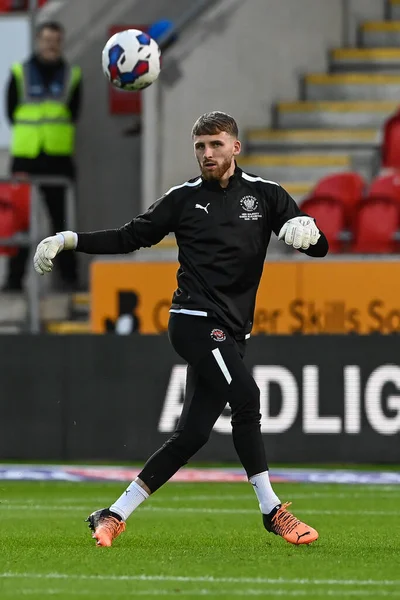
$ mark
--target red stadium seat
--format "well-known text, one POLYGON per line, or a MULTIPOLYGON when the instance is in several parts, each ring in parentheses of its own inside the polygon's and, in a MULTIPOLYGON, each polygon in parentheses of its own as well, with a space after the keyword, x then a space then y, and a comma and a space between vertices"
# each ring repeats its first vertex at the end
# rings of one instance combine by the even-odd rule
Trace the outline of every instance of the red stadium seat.
POLYGON ((382 153, 382 166, 388 168, 395 168, 400 169, 400 111, 394 115, 385 123, 383 136, 382 153))
MULTIPOLYGON (((9 184, 0 183, 0 238, 11 238, 16 232, 16 221, 15 206, 13 202, 11 188, 9 184)), ((0 246, 0 255, 13 256, 17 253, 17 248, 6 246, 0 246)))
POLYGON ((399 251, 399 243, 396 235, 400 226, 400 207, 399 203, 389 198, 375 199, 367 199, 360 204, 356 215, 354 231, 354 241, 352 245, 351 251, 355 253, 393 253, 399 251))
POLYGON ((12 199, 15 207, 16 223, 17 231, 23 232, 29 230, 30 220, 30 203, 31 189, 29 183, 19 183, 17 184, 10 184, 11 186, 12 199))
POLYGON ((325 234, 329 243, 329 251, 333 253, 341 252, 343 248, 343 235, 345 228, 345 214, 343 205, 341 201, 330 197, 314 197, 304 201, 301 205, 301 210, 306 213, 315 218, 317 225, 325 234))
MULTIPOLYGON (((18 232, 23 232, 29 230, 30 210, 30 185, 25 183, 22 184, 0 183, 0 238, 7 238, 11 237, 18 232)), ((14 247, 4 246, 0 246, 0 255, 12 256, 16 254, 18 249, 14 247)))
POLYGON ((350 228, 356 208, 365 191, 366 183, 364 179, 359 173, 353 172, 345 172, 343 173, 338 173, 326 176, 319 181, 312 192, 310 198, 317 197, 331 197, 343 203, 344 207, 346 225, 350 228))
POLYGON ((400 202, 400 171, 394 171, 377 176, 372 182, 367 192, 367 198, 380 198, 387 197, 400 202))
MULTIPOLYGON (((15 220, 14 209, 13 204, 0 196, 0 238, 8 238, 16 233, 15 228, 15 220)), ((13 256, 17 254, 17 248, 6 246, 0 246, 0 255, 13 256)))

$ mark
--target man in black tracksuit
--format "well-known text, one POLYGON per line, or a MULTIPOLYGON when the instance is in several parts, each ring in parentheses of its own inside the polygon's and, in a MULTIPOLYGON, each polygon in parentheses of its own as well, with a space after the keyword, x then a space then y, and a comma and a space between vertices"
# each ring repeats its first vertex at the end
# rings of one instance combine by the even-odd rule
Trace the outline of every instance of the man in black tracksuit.
POLYGON ((147 462, 139 476, 110 508, 95 511, 88 519, 98 545, 107 546, 125 529, 125 522, 135 508, 167 481, 206 443, 214 425, 227 403, 231 407, 233 441, 238 455, 257 496, 265 528, 294 544, 313 542, 319 534, 290 513, 275 494, 269 480, 268 468, 260 428, 259 388, 243 363, 246 341, 251 332, 257 290, 262 273, 267 248, 272 231, 288 244, 311 256, 324 257, 329 249, 324 233, 319 231, 313 219, 301 212, 292 198, 278 184, 244 172, 236 165, 235 157, 240 151, 237 126, 233 118, 223 112, 206 113, 196 121, 192 131, 195 152, 202 175, 172 188, 145 212, 119 229, 85 233, 63 232, 42 241, 39 245, 34 259, 35 269, 41 274, 52 270, 52 259, 62 250, 74 250, 95 254, 119 254, 154 245, 170 232, 175 233, 179 250, 178 286, 173 296, 169 326, 169 338, 175 350, 188 364, 185 400, 181 418, 173 435, 147 462))

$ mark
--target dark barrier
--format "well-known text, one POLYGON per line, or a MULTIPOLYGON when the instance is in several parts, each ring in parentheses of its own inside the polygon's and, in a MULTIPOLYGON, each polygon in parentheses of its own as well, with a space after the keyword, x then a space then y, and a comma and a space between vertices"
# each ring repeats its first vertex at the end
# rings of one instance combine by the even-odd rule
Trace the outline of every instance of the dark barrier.
MULTIPOLYGON (((167 336, 113 336, 63 337, 35 336, 1 337, 0 458, 30 459, 143 461, 157 449, 173 431, 180 412, 185 379, 185 368, 169 344, 167 336)), ((397 336, 350 337, 346 336, 270 337, 257 336, 249 341, 246 361, 260 388, 266 449, 270 462, 365 462, 400 463, 400 383, 399 340, 397 336)), ((197 454, 196 459, 219 461, 237 460, 230 435, 229 412, 219 418, 208 445, 197 454)))

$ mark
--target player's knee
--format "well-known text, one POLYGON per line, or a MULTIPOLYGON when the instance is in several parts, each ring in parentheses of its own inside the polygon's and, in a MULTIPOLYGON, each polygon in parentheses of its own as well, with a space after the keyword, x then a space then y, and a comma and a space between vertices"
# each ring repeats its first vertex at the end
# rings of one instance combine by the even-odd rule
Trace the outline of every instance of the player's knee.
POLYGON ((193 438, 193 440, 190 440, 190 444, 189 444, 193 453, 193 454, 202 448, 207 442, 209 438, 209 434, 202 432, 196 432, 193 438))
POLYGON ((245 389, 239 390, 238 399, 236 402, 231 404, 232 414, 232 424, 243 422, 259 422, 261 418, 260 411, 260 392, 258 387, 253 380, 245 389))
POLYGON ((186 461, 205 445, 209 437, 209 433, 203 432, 199 430, 189 430, 185 429, 177 432, 176 431, 166 443, 172 451, 186 461))
POLYGON ((260 426, 261 420, 261 414, 258 412, 251 411, 239 413, 233 416, 231 422, 233 431, 246 430, 252 431, 254 426, 260 426))

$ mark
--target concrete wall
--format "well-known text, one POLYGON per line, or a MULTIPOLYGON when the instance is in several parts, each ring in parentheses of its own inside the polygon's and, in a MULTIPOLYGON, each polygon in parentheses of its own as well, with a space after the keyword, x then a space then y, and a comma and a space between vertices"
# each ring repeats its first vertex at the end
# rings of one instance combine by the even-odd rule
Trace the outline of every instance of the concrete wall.
MULTIPOLYGON (((299 76, 308 71, 324 71, 327 66, 327 50, 343 43, 343 2, 339 0, 223 0, 204 18, 202 27, 194 26, 172 52, 184 58, 182 66, 184 76, 174 87, 164 87, 163 111, 165 122, 160 138, 160 188, 165 189, 195 174, 197 170, 191 151, 190 127, 199 114, 217 108, 231 112, 237 119, 243 133, 247 127, 268 126, 271 122, 271 104, 278 100, 293 100, 299 96, 299 76)), ((68 0, 51 17, 61 20, 68 29, 68 57, 81 65, 84 74, 85 90, 82 118, 78 130, 77 159, 79 169, 78 190, 78 229, 84 230, 118 226, 140 210, 140 169, 141 151, 139 138, 125 137, 122 133, 133 123, 130 117, 110 116, 108 112, 108 87, 101 71, 101 51, 107 38, 108 25, 115 24, 149 23, 160 17, 178 18, 193 0, 110 0, 68 0)), ((349 0, 351 31, 364 18, 382 18, 385 0, 349 0)), ((5 164, 6 157, 1 157, 0 164, 5 164)))
POLYGON ((363 21, 370 20, 383 20, 385 17, 385 6, 386 0, 346 0, 343 16, 345 20, 343 28, 344 30, 344 34, 343 45, 348 45, 350 46, 357 45, 357 35, 359 26, 363 21))
MULTIPOLYGON (((189 152, 181 151, 190 143, 189 132, 192 123, 200 113, 217 107, 232 112, 240 123, 242 130, 250 126, 268 126, 271 121, 270 104, 279 99, 295 99, 298 95, 298 76, 309 70, 324 70, 326 66, 326 50, 333 46, 340 46, 344 38, 344 3, 340 0, 240 0, 238 9, 235 0, 222 1, 223 8, 232 12, 231 19, 218 19, 219 8, 207 17, 208 32, 183 63, 184 78, 172 89, 166 89, 163 109, 167 123, 163 133, 161 176, 163 189, 185 177, 196 167, 189 152), (171 148, 171 138, 178 146, 179 162, 171 148)), ((146 0, 115 0, 110 8, 110 0, 70 0, 64 3, 50 2, 48 6, 60 6, 58 12, 50 11, 49 17, 61 20, 67 28, 68 57, 82 65, 85 81, 85 97, 82 117, 78 133, 77 156, 80 174, 78 190, 80 199, 79 223, 80 229, 115 226, 140 207, 137 191, 141 153, 139 139, 123 137, 123 131, 133 123, 130 117, 113 117, 108 114, 107 85, 101 74, 100 54, 107 37, 107 27, 112 23, 150 22, 161 16, 177 18, 192 0, 146 0)), ((355 42, 356 28, 362 20, 383 18, 385 0, 348 0, 349 41, 355 42)), ((8 158, 4 152, 0 162, 3 175, 8 158)), ((183 53, 181 43, 177 48, 180 58, 183 53)), ((192 39, 195 29, 187 35, 192 39)))
POLYGON ((267 126, 271 125, 271 104, 279 100, 292 100, 299 97, 299 76, 308 71, 324 71, 327 67, 327 50, 331 47, 341 45, 342 33, 342 2, 325 0, 243 0, 239 3, 234 0, 226 0, 222 5, 231 15, 225 20, 217 16, 222 8, 218 7, 213 14, 208 13, 203 42, 195 48, 191 48, 192 32, 172 53, 178 52, 180 56, 187 56, 182 65, 184 76, 172 89, 164 86, 163 99, 164 126, 162 133, 162 187, 166 188, 196 173, 196 167, 191 151, 190 131, 192 123, 201 114, 208 111, 218 109, 231 113, 237 120, 243 133, 248 127, 267 126), (181 50, 185 44, 190 51, 181 50))
MULTIPOLYGON (((204 29, 212 29, 200 46, 185 53, 179 45, 173 52, 187 57, 183 63, 184 78, 173 88, 163 87, 163 112, 165 119, 162 135, 162 161, 161 188, 166 189, 196 172, 196 165, 191 153, 190 132, 191 125, 198 115, 210 110, 219 109, 229 112, 236 117, 243 133, 249 127, 268 126, 272 124, 271 105, 278 100, 293 100, 299 97, 299 76, 309 71, 325 71, 327 67, 327 51, 333 47, 356 44, 358 27, 365 20, 384 18, 384 0, 350 0, 346 2, 325 0, 243 0, 239 4, 234 0, 226 0, 225 7, 232 12, 229 19, 219 19, 220 6, 208 16, 204 29), (223 28, 210 26, 220 21, 223 28), (176 160, 176 147, 180 159, 176 160)), ((190 33, 186 46, 190 49, 190 33)))

